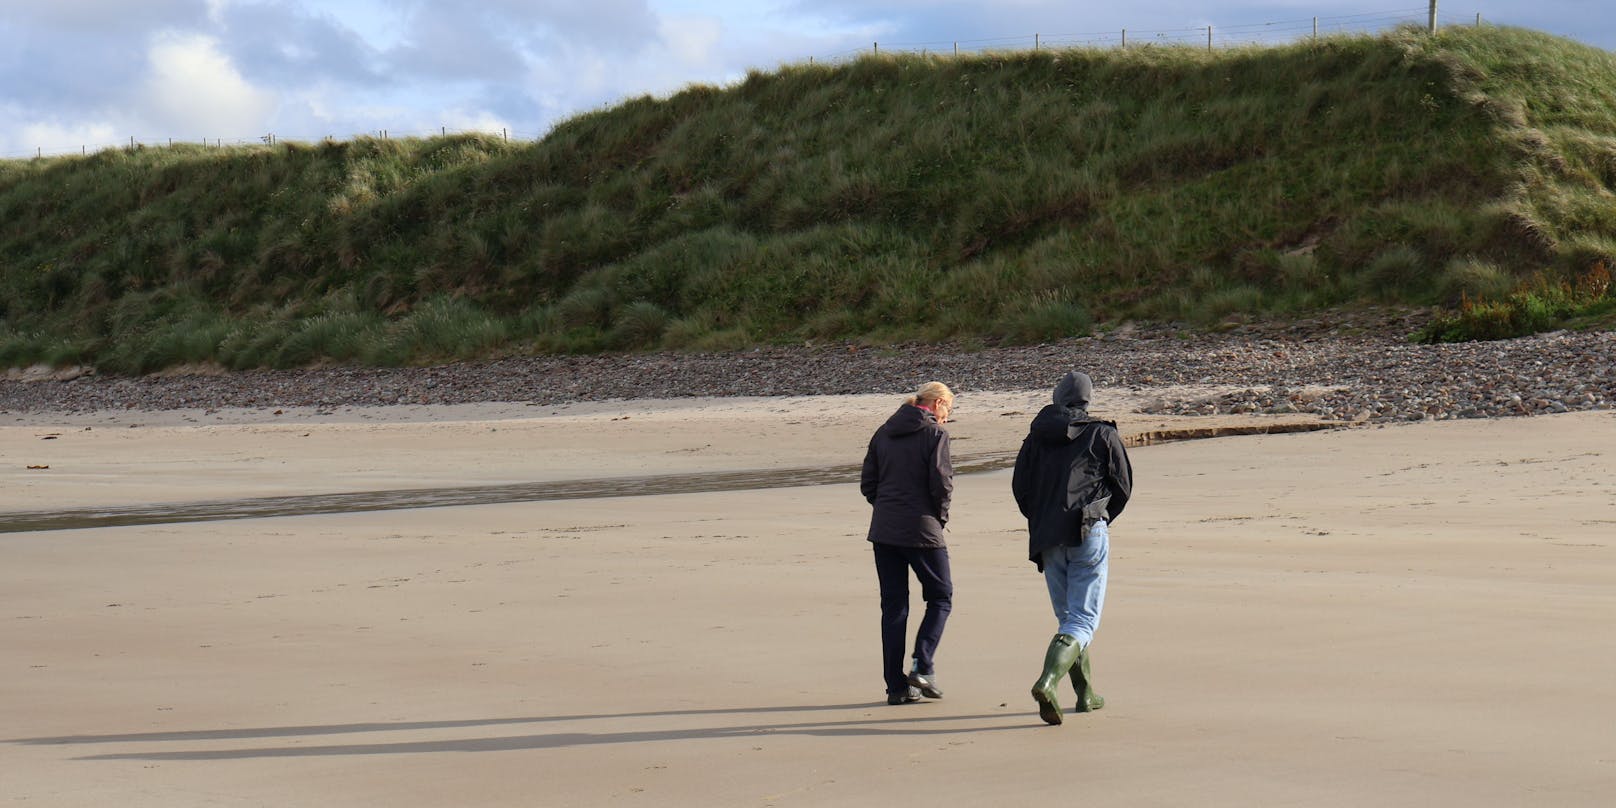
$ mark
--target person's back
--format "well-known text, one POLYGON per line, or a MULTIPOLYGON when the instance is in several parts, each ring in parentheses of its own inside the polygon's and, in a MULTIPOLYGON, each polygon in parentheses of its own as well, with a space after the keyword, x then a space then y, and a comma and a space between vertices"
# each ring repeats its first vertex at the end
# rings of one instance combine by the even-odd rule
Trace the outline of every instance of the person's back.
POLYGON ((940 381, 921 385, 871 437, 863 464, 860 491, 873 508, 867 539, 871 542, 880 590, 883 675, 889 704, 905 704, 942 696, 935 679, 934 658, 950 610, 953 587, 944 533, 952 495, 952 471, 949 438, 941 424, 947 421, 955 395, 940 381), (919 580, 927 607, 915 638, 912 669, 906 674, 903 669, 907 625, 910 569, 919 580))
POLYGON ((871 542, 913 547, 939 547, 945 544, 943 532, 948 516, 952 485, 948 437, 933 413, 914 405, 903 404, 871 437, 861 478, 861 491, 874 508, 868 538, 871 542))
POLYGON ((1093 384, 1084 373, 1068 373, 1055 388, 1052 402, 1034 418, 1017 458, 1011 487, 1019 509, 1029 522, 1029 558, 1043 573, 1059 628, 1046 651, 1043 673, 1031 690, 1043 720, 1054 725, 1063 721, 1055 690, 1060 679, 1069 673, 1078 697, 1075 709, 1080 712, 1100 709, 1105 702, 1092 688, 1087 650, 1101 619, 1108 573, 1109 526, 1122 512, 1132 494, 1132 469, 1115 423, 1091 418, 1087 411, 1093 384))
POLYGON ((1097 520, 1114 521, 1124 508, 1131 491, 1131 468, 1115 422, 1091 419, 1085 411, 1051 403, 1034 418, 1018 457, 1011 488, 1020 510, 1029 523, 1029 559, 1043 569, 1040 559, 1043 549, 1061 544, 1080 543, 1088 528, 1097 520))

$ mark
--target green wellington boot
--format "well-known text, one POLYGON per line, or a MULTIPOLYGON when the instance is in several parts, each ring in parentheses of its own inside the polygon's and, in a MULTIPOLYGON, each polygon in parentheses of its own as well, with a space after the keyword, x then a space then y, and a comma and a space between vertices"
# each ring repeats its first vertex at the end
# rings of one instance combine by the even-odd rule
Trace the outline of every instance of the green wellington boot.
POLYGON ((1106 700, 1093 690, 1089 655, 1086 648, 1079 648, 1076 660, 1070 669, 1070 679, 1077 697, 1073 712, 1088 712, 1098 710, 1104 707, 1106 700))
POLYGON ((1046 651, 1043 673, 1032 688, 1032 695, 1039 705, 1039 713, 1042 720, 1051 725, 1062 724, 1062 712, 1058 702, 1057 687, 1060 680, 1076 663, 1081 650, 1075 637, 1064 634, 1057 634, 1052 639, 1046 651))

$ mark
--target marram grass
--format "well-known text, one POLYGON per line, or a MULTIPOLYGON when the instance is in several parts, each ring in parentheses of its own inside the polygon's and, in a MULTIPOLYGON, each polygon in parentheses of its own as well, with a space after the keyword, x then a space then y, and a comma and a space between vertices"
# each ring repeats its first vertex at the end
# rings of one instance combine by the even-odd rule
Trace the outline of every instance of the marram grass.
POLYGON ((536 144, 476 136, 293 144, 224 150, 185 146, 0 163, 0 365, 86 363, 129 374, 198 361, 240 368, 333 362, 407 364, 510 353, 723 348, 798 340, 1044 341, 1128 319, 1217 322, 1288 316, 1370 301, 1443 307, 1454 316, 1426 338, 1474 338, 1609 319, 1609 294, 1580 281, 1616 257, 1616 55, 1526 30, 1485 27, 1324 39, 1280 47, 1216 51, 1175 47, 865 57, 843 65, 793 65, 722 88, 695 86, 666 99, 641 98, 566 121, 536 144))

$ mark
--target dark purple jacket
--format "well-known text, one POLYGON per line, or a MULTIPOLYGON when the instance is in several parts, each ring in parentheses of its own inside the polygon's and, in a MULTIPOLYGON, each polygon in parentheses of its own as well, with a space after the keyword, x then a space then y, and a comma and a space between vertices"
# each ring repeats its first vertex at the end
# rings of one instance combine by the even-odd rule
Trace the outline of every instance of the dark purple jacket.
POLYGON ((870 440, 861 475, 861 491, 873 508, 868 540, 875 543, 911 547, 945 547, 944 527, 947 523, 953 485, 949 436, 930 411, 905 403, 878 429, 870 440))

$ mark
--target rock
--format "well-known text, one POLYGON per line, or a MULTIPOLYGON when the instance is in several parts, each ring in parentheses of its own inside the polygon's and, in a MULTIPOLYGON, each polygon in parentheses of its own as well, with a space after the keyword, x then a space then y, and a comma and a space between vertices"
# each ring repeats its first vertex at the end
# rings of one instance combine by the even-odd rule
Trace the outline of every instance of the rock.
POLYGON ((1511 416, 1610 407, 1616 400, 1616 333, 1566 332, 1510 340, 1431 346, 1406 343, 1410 318, 1355 316, 1334 326, 1322 320, 1273 326, 1250 324, 1225 334, 1196 333, 1171 327, 1132 326, 1112 332, 1118 339, 1075 338, 1045 345, 966 350, 952 345, 912 344, 874 348, 845 345, 770 347, 727 353, 525 357, 420 368, 317 367, 299 370, 227 372, 217 369, 139 378, 104 376, 85 368, 11 370, 0 381, 0 408, 12 412, 97 410, 126 405, 132 409, 317 406, 323 408, 387 404, 449 404, 502 400, 546 405, 591 400, 727 395, 758 396, 905 392, 924 380, 943 379, 960 391, 1046 389, 1067 369, 1083 369, 1095 378, 1101 397, 1108 386, 1124 386, 1150 397, 1147 412, 1165 414, 1309 412, 1330 420, 1389 421, 1511 416), (1193 383, 1237 392, 1189 397, 1176 386, 1193 383))

